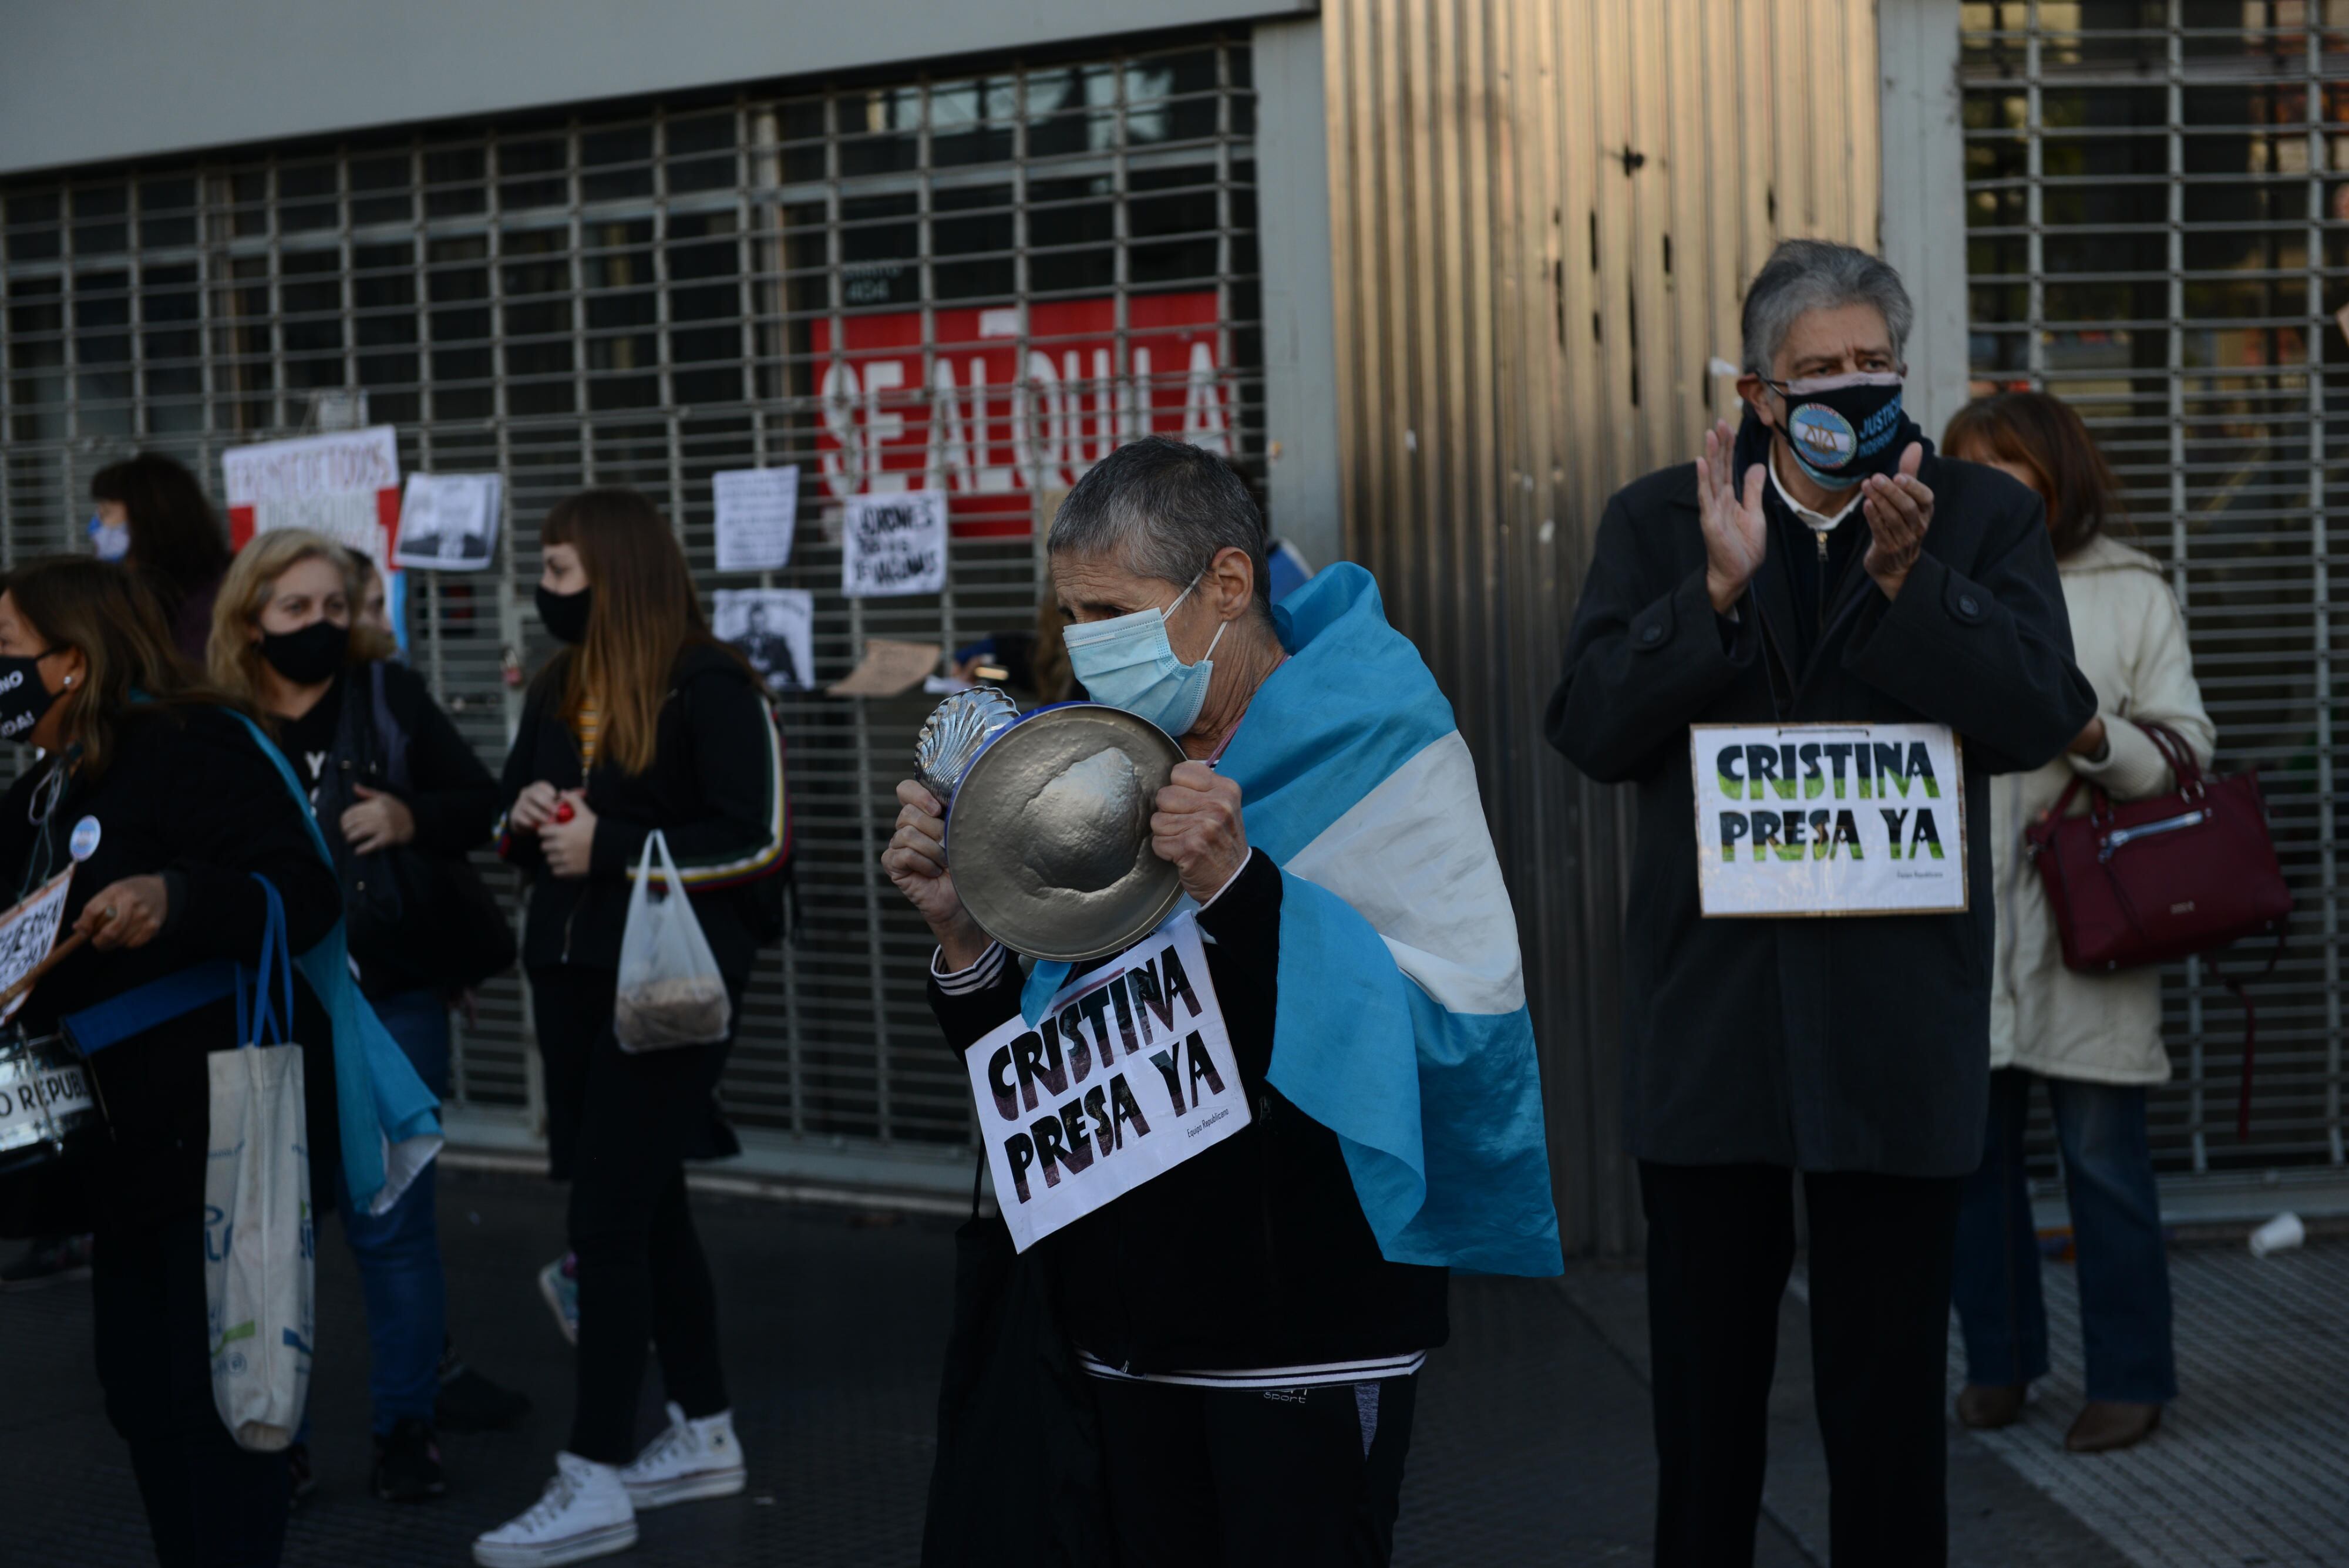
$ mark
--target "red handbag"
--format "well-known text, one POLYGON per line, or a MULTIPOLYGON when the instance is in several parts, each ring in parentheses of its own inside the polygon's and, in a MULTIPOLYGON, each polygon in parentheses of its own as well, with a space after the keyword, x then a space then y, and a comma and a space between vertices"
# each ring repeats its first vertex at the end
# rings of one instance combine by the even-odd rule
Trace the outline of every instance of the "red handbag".
MULTIPOLYGON (((2158 724, 2139 724, 2174 770, 2178 786, 2172 794, 2117 804, 2103 789, 2076 775, 2049 814, 2025 829, 2026 854, 2039 872, 2055 918, 2065 965, 2079 972, 2098 973, 2149 965, 2222 948, 2247 937, 2273 931, 2278 946, 2267 967, 2274 968, 2293 900, 2275 854, 2255 769, 2222 777, 2205 774, 2182 737, 2158 724), (2067 815, 2083 786, 2090 790, 2091 808, 2084 816, 2067 815)), ((2245 1008, 2247 1024, 2238 1122, 2239 1136, 2247 1134, 2255 1016, 2242 982, 2220 974, 2245 1008)))

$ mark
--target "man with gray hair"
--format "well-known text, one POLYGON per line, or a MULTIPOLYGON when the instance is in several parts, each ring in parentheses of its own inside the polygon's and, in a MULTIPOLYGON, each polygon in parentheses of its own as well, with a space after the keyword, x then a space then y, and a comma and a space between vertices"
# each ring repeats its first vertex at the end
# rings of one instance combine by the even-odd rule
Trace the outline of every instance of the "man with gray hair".
POLYGON ((1944 1356, 1961 1181, 1978 1167, 1986 1109, 1992 912, 1988 776, 2033 768, 2058 754, 2095 713, 2095 693, 2072 663, 2069 628, 2039 498, 1996 470, 1937 457, 1899 406, 1910 303, 1893 268, 1847 245, 1790 240, 1753 281, 1744 308, 1743 428, 1718 423, 1697 462, 1655 472, 1616 494, 1604 515, 1547 726, 1553 743, 1594 780, 1636 784, 1640 807, 1625 936, 1624 1099, 1645 1210, 1655 1426, 1661 1471, 1657 1563, 1711 1567, 1752 1562, 1780 1303, 1795 1254, 1795 1177, 1805 1201, 1816 1400, 1829 1465, 1831 1553, 1837 1563, 1932 1564, 1946 1560, 1944 1356))

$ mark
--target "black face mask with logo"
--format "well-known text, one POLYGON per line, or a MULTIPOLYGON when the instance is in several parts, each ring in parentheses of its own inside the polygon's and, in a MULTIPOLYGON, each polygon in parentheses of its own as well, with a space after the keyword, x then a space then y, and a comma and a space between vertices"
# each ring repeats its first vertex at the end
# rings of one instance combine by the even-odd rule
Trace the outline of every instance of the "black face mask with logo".
POLYGON ((1832 491, 1847 490, 1869 475, 1896 472, 1901 452, 1921 434, 1901 408, 1902 377, 1889 372, 1858 374, 1767 384, 1779 396, 1784 409, 1778 430, 1801 469, 1815 482, 1832 491))
POLYGON ((535 591, 535 604, 542 623, 550 635, 565 643, 576 645, 585 640, 592 601, 593 585, 566 595, 554 594, 542 583, 535 591))
POLYGON ((316 685, 330 680, 347 662, 350 637, 348 628, 322 619, 288 633, 264 632, 259 644, 260 654, 283 678, 297 686, 316 685))
POLYGON ((34 656, 0 658, 0 742, 24 742, 57 698, 42 680, 38 666, 54 649, 34 656))

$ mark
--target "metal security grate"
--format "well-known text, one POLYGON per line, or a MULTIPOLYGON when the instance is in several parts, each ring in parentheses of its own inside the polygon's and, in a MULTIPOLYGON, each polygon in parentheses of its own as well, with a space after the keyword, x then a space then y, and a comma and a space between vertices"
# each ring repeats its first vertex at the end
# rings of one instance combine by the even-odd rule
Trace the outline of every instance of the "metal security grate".
MULTIPOLYGON (((2153 1100, 2157 1160, 2178 1171, 2344 1163, 2340 856, 2334 794, 2343 768, 2334 668, 2343 652, 2343 589, 2335 575, 2349 524, 2349 4, 2147 0, 2098 5, 2023 1, 1962 6, 1971 359, 1978 388, 2038 386, 2076 403, 2126 483, 2137 543, 2164 561, 2189 618, 2197 673, 2219 730, 2221 769, 2259 765, 2280 850, 2299 899, 2289 947, 2272 978, 2256 988, 2259 1030, 2251 1138, 2239 1141, 2232 1124, 2243 1017, 2206 962, 2189 962, 2166 977, 2167 1031, 2179 1073, 2153 1100)), ((2258 969, 2267 952, 2241 950, 2221 961, 2235 974, 2258 969)))
MULTIPOLYGON (((1208 36, 1093 59, 1012 61, 983 73, 686 100, 68 174, 0 186, 0 556, 79 548, 90 472, 143 445, 181 456, 217 491, 223 447, 302 429, 319 392, 364 389, 371 420, 397 426, 403 471, 502 472, 511 505, 494 571, 410 575, 412 655, 485 759, 502 759, 521 699, 501 672, 548 651, 531 610, 537 518, 559 497, 586 483, 636 484, 663 505, 705 587, 812 589, 816 679, 838 680, 874 635, 955 645, 1034 623, 1034 526, 1092 460, 1146 429, 1219 445, 1253 476, 1262 450, 1250 57, 1246 41, 1208 36), (851 602, 839 596, 839 504, 846 494, 931 483, 952 493, 949 586, 939 596, 851 602), (789 569, 759 576, 714 571, 710 475, 728 469, 800 464, 801 528, 789 569)), ((966 1142, 967 1087, 938 1044, 921 991, 927 941, 875 868, 926 698, 843 701, 808 691, 784 698, 803 937, 761 958, 724 1095, 734 1116, 777 1147, 868 1154, 966 1142)), ((488 988, 461 1037, 456 1100, 524 1132, 536 1109, 523 988, 511 977, 488 988)))

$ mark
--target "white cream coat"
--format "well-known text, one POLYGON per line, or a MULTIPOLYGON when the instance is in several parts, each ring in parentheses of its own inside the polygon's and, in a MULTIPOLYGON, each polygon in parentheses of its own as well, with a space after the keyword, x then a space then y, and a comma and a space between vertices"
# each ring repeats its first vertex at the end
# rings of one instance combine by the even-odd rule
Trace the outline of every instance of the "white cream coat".
MULTIPOLYGON (((2037 872, 2024 854, 2023 828, 2054 806, 2075 774, 2124 801, 2157 795, 2176 787, 2171 771, 2150 738, 2130 720, 2161 723, 2181 734, 2205 767, 2214 752, 2215 732, 2194 678, 2182 615, 2156 562, 2139 551, 2101 537, 2059 564, 2077 666, 2095 688, 2109 739, 2109 754, 2097 764, 2068 753, 2033 772, 1992 779, 1992 857, 1997 915, 1991 1029, 1992 1066, 2017 1065, 2048 1076, 2114 1084, 2156 1084, 2170 1077, 2170 1063, 2161 1037, 2158 970, 2088 976, 2064 969, 2054 915, 2037 872)), ((2087 809, 2085 789, 2073 809, 2087 809)))

